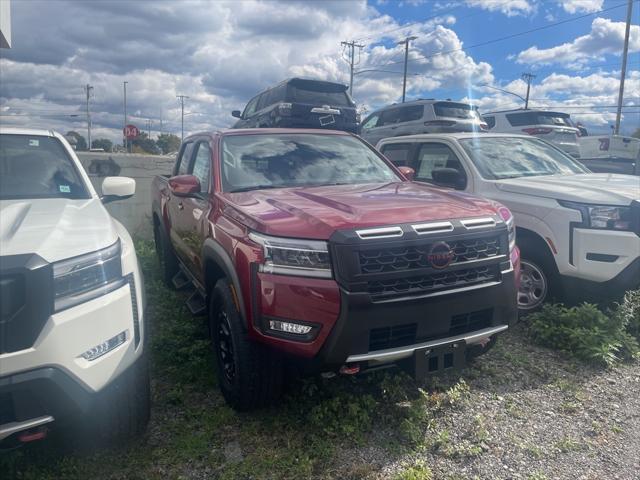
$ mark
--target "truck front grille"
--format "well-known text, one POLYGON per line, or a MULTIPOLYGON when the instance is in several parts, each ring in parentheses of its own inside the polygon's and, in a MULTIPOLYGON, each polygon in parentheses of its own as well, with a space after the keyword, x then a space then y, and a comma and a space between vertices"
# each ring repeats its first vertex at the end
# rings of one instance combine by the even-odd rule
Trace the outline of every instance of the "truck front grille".
MULTIPOLYGON (((405 271, 431 267, 428 256, 434 244, 428 243, 422 245, 389 247, 361 250, 359 256, 361 273, 366 274, 405 271)), ((459 263, 487 259, 501 255, 500 240, 499 236, 492 236, 488 238, 480 238, 447 242, 453 253, 452 265, 459 263)))
POLYGON ((368 282, 367 290, 374 300, 378 300, 389 297, 411 295, 464 287, 486 282, 498 281, 500 277, 499 266, 494 264, 485 266, 454 270, 450 270, 424 275, 368 282))
POLYGON ((482 310, 464 314, 456 315, 451 318, 451 324, 449 334, 453 336, 464 334, 490 327, 493 319, 493 308, 482 310))
POLYGON ((415 323, 409 324, 401 325, 378 328, 370 330, 369 341, 369 351, 374 351, 409 345, 415 343, 417 328, 417 324, 415 323))

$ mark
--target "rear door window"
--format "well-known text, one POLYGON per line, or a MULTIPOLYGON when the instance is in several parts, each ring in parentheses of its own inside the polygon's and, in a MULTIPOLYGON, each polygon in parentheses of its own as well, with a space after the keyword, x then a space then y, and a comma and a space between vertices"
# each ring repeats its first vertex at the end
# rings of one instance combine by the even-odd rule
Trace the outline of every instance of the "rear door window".
POLYGON ((425 181, 433 181, 432 171, 436 169, 443 168, 453 168, 463 173, 465 172, 458 158, 448 145, 438 143, 425 143, 420 146, 418 153, 417 169, 415 179, 425 181))
POLYGON ((383 146, 381 151, 385 156, 388 159, 396 166, 410 166, 411 160, 412 143, 391 143, 383 146))
POLYGON ((401 122, 405 122, 416 121, 422 119, 424 111, 424 105, 415 105, 413 106, 400 107, 399 120, 401 122))
POLYGON ((338 106, 351 106, 348 99, 346 92, 327 92, 297 87, 292 87, 292 97, 295 102, 306 104, 338 106))
POLYGON ((458 102, 435 102, 433 106, 436 116, 443 117, 475 120, 474 119, 480 118, 474 106, 458 102))
POLYGON ((496 120, 494 116, 484 116, 483 118, 487 125, 489 129, 494 128, 496 123, 496 120))

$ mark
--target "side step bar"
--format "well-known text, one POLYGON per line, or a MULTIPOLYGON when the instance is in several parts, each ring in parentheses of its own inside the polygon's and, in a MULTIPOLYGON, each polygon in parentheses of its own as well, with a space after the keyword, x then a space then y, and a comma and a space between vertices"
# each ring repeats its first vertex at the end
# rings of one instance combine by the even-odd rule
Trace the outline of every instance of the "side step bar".
POLYGON ((179 269, 172 279, 172 284, 176 290, 181 290, 191 285, 192 283, 188 277, 185 274, 182 269, 179 269))
POLYGON ((186 301, 187 307, 193 316, 201 316, 206 314, 207 307, 206 303, 206 299, 202 296, 198 290, 195 290, 186 301))

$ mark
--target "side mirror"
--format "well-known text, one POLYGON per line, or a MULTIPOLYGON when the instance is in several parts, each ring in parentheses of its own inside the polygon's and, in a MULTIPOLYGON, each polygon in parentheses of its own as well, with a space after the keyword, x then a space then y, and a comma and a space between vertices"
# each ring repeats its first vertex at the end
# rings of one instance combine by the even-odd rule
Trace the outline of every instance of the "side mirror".
POLYGON ((111 176, 104 179, 101 187, 102 193, 101 199, 103 203, 107 203, 132 197, 135 193, 136 183, 134 179, 127 177, 111 176))
POLYGON ((459 190, 465 189, 466 183, 465 178, 459 170, 452 168, 437 168, 432 171, 432 177, 435 184, 441 186, 453 188, 459 190))
POLYGON ((241 112, 239 110, 235 110, 231 112, 232 116, 236 118, 241 118, 241 112))
POLYGON ((170 190, 175 196, 182 197, 187 197, 192 196, 201 192, 201 186, 198 178, 192 175, 179 175, 171 178, 168 180, 170 190))
POLYGON ((406 166, 401 166, 397 168, 403 175, 403 176, 407 178, 407 180, 411 181, 414 179, 415 175, 415 171, 413 168, 406 166))

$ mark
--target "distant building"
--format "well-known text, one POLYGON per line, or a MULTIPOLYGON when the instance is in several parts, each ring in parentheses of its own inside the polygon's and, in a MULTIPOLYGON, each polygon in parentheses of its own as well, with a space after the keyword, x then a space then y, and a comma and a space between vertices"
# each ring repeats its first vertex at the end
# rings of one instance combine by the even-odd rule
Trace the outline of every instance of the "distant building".
POLYGON ((10 4, 10 0, 0 0, 0 48, 11 48, 11 25, 10 4))

